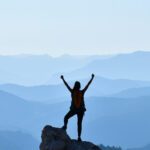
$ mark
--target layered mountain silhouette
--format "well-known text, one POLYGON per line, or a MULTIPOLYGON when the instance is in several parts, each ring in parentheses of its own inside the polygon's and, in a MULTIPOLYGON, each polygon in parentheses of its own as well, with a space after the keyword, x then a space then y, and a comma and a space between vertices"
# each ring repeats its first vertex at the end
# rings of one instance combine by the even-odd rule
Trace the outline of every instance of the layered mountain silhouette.
MULTIPOLYGON (((24 86, 12 84, 3 84, 5 85, 0 85, 0 90, 5 91, 9 93, 13 94, 27 100, 34 101, 51 103, 60 102, 64 101, 70 98, 68 95, 68 91, 65 89, 63 84, 54 85, 50 85, 30 86, 24 86)), ((150 82, 134 80, 119 79, 117 80, 109 79, 97 76, 96 76, 94 81, 90 88, 90 89, 86 95, 87 96, 115 96, 112 94, 115 94, 121 92, 125 90, 136 88, 143 88, 149 86, 150 88, 150 82)), ((86 79, 85 79, 86 80, 81 80, 83 86, 83 88, 87 81, 86 79)), ((73 82, 68 83, 73 87, 73 82)), ((128 93, 125 95, 128 96, 128 93)), ((144 90, 145 89, 141 90, 144 91, 144 90)))
POLYGON ((93 72, 97 75, 99 75, 108 78, 119 79, 121 78, 135 80, 150 80, 150 72, 148 68, 148 64, 150 64, 150 52, 149 52, 138 51, 133 53, 127 54, 122 54, 106 59, 103 60, 99 59, 93 61, 84 67, 81 68, 65 75, 65 76, 73 78, 85 78, 87 74, 91 74, 93 72))
POLYGON ((114 97, 131 98, 134 98, 143 97, 144 100, 144 97, 150 97, 150 87, 141 87, 139 88, 132 88, 124 90, 116 94, 112 95, 114 97))
MULTIPOLYGON (((97 144, 103 143, 105 145, 111 145, 122 146, 126 148, 131 147, 139 147, 149 142, 150 136, 149 128, 150 124, 149 113, 150 115, 150 104, 149 97, 145 98, 139 98, 128 99, 118 98, 94 97, 89 97, 91 98, 87 98, 85 102, 88 110, 85 114, 85 118, 83 126, 83 138, 88 141, 92 141, 97 144)), ((1 112, 0 116, 1 120, 0 124, 0 128, 4 130, 10 130, 12 129, 24 131, 31 134, 39 140, 40 140, 40 132, 42 127, 46 124, 52 124, 55 126, 62 126, 63 122, 60 118, 65 115, 70 104, 70 101, 58 103, 50 104, 44 104, 36 102, 31 102, 13 95, 6 92, 0 91, 0 108, 1 112)), ((70 119, 68 131, 72 137, 76 137, 76 126, 75 119, 70 119)))
POLYGON ((33 150, 37 150, 39 146, 39 142, 34 138, 30 135, 19 131, 0 131, 0 149, 3 150, 28 150, 32 149, 33 150))
POLYGON ((50 80, 50 76, 53 74, 60 72, 69 72, 82 67, 86 65, 98 57, 100 60, 101 56, 90 56, 92 57, 84 56, 85 57, 80 56, 76 57, 67 55, 69 56, 63 55, 65 56, 57 57, 55 58, 48 55, 16 55, 12 56, 0 56, 0 70, 1 74, 0 83, 9 83, 27 85, 35 85, 44 84, 50 80))
MULTIPOLYGON (((102 143, 105 145, 112 145, 121 146, 125 149, 131 147, 140 147, 149 143, 150 135, 149 127, 150 123, 149 115, 150 113, 150 101, 149 103, 150 95, 150 73, 147 65, 150 64, 150 52, 137 52, 129 54, 123 54, 115 56, 103 57, 98 56, 86 57, 78 57, 66 56, 55 58, 47 56, 32 56, 27 55, 17 56, 0 56, 0 70, 1 74, 0 83, 4 83, 0 85, 0 109, 1 111, 0 116, 1 120, 0 125, 0 129, 5 131, 14 130, 24 131, 25 133, 29 133, 37 139, 40 140, 41 133, 40 132, 42 127, 46 124, 52 124, 55 126, 62 126, 63 122, 60 118, 65 115, 70 105, 70 97, 68 96, 68 92, 60 82, 56 82, 60 74, 63 73, 68 81, 70 86, 73 86, 74 80, 81 80, 83 88, 87 81, 87 74, 95 73, 96 77, 87 94, 85 100, 87 111, 85 115, 83 127, 83 138, 87 141, 92 141, 98 145, 102 143)), ((76 137, 76 123, 74 118, 69 121, 70 124, 68 130, 69 135, 74 138, 76 137)), ((15 147, 18 148, 18 147, 15 143, 15 147)), ((140 149, 149 147, 147 146, 140 149)))
POLYGON ((93 71, 97 75, 102 76, 108 78, 118 79, 122 78, 134 80, 150 80, 150 72, 148 66, 150 63, 150 52, 139 51, 134 53, 117 55, 110 57, 111 56, 106 57, 100 56, 81 57, 81 56, 76 57, 72 56, 64 56, 56 58, 53 58, 47 55, 41 55, 37 56, 33 55, 29 55, 7 56, 0 56, 0 70, 1 74, 0 83, 9 83, 27 85, 32 85, 49 84, 58 82, 55 77, 63 73, 69 80, 73 80, 78 78, 82 79, 86 78, 87 74, 91 74, 93 71))

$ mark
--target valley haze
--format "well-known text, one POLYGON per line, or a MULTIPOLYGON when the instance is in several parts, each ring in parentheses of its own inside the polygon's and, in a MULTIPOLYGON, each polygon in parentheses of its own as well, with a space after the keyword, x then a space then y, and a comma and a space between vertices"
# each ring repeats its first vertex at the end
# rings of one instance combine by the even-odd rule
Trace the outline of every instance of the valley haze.
MULTIPOLYGON (((0 125, 1 132, 0 141, 0 146, 7 150, 10 148, 5 144, 8 140, 10 144, 10 147, 13 142, 14 150, 19 150, 20 146, 16 141, 18 138, 25 139, 29 139, 32 141, 26 141, 31 148, 31 149, 36 150, 40 142, 41 130, 47 124, 51 124, 58 127, 61 127, 63 123, 63 117, 69 108, 71 99, 69 93, 60 80, 60 75, 63 75, 72 88, 75 81, 80 79, 83 89, 93 72, 96 76, 86 95, 85 101, 87 109, 83 125, 83 139, 95 142, 97 144, 120 146, 125 150, 137 150, 136 147, 138 147, 142 150, 148 150, 150 142, 150 133, 149 129, 150 123, 150 72, 149 68, 150 60, 150 52, 138 51, 137 52, 113 55, 95 56, 76 56, 64 55, 60 57, 53 57, 46 55, 18 55, 0 56, 0 108, 1 112, 0 116, 1 120, 0 125), (14 141, 11 141, 10 137, 14 137, 14 141)), ((75 118, 70 120, 68 132, 72 138, 76 138, 76 130, 74 131, 76 127, 75 118)))

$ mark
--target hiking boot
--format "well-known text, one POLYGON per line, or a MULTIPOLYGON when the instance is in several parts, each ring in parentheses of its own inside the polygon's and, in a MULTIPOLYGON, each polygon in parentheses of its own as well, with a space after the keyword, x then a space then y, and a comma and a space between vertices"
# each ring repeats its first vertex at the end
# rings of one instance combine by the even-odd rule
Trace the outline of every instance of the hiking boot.
POLYGON ((82 142, 82 140, 79 136, 78 138, 78 142, 82 142))
POLYGON ((63 126, 62 129, 66 131, 67 127, 65 126, 63 126))

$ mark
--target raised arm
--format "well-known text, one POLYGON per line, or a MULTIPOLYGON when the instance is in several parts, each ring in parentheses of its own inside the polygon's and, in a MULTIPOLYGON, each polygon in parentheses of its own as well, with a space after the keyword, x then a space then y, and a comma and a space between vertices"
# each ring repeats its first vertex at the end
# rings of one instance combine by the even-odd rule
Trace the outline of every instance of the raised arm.
POLYGON ((68 84, 65 80, 62 74, 61 77, 60 77, 63 81, 69 91, 71 92, 72 90, 68 84))
POLYGON ((90 80, 91 81, 89 81, 83 90, 83 92, 87 92, 86 91, 93 80, 95 75, 93 73, 90 80))

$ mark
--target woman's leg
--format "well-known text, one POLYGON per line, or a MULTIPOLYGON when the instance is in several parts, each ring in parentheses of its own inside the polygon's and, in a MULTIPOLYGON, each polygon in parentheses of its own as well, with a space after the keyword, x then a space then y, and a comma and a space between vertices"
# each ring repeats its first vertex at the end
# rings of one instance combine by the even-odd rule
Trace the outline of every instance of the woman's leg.
POLYGON ((78 141, 81 141, 81 137, 82 127, 82 122, 84 114, 84 111, 81 111, 83 112, 79 112, 77 115, 78 119, 78 141))
POLYGON ((67 130, 65 129, 67 129, 68 119, 75 115, 76 113, 70 110, 65 116, 64 119, 64 124, 63 129, 67 130))

